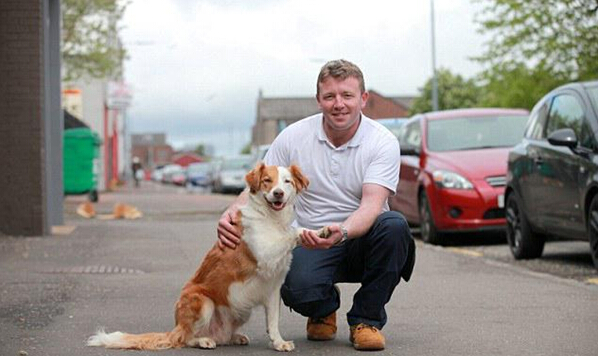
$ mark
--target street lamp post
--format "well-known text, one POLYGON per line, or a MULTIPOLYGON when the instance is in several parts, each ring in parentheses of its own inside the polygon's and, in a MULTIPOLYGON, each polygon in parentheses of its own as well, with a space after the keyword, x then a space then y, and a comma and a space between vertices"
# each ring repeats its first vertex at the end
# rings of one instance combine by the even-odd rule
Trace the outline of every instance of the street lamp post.
POLYGON ((433 73, 432 84, 432 106, 434 111, 439 110, 438 99, 438 81, 436 67, 435 39, 435 27, 434 4, 434 0, 430 0, 431 8, 431 42, 432 64, 433 73))

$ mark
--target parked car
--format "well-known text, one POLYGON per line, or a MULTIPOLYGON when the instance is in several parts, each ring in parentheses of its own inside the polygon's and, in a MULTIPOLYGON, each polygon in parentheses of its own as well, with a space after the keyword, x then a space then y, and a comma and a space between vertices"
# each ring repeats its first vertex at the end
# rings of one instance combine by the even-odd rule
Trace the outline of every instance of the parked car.
POLYGON ((541 257, 546 240, 553 237, 588 240, 594 265, 598 267, 598 81, 567 84, 557 88, 546 95, 533 108, 523 139, 509 154, 506 195, 507 238, 511 252, 517 260, 541 257))
POLYGON ((262 162, 264 158, 270 147, 270 144, 263 144, 265 145, 260 145, 255 148, 252 153, 253 159, 252 168, 256 166, 258 162, 262 162))
POLYGON ((489 109, 475 108, 432 112, 414 116, 401 127, 398 138, 401 148, 400 180, 397 189, 397 194, 388 200, 392 210, 400 211, 410 223, 420 224, 422 241, 435 244, 443 243, 443 235, 449 231, 505 230, 504 206, 504 195, 507 156, 510 149, 521 140, 527 119, 528 111, 519 109, 489 109))
POLYGON ((226 192, 239 193, 246 187, 245 178, 246 173, 252 168, 253 156, 249 155, 240 155, 242 156, 230 157, 226 157, 222 159, 215 170, 214 176, 213 191, 219 193, 228 193, 226 192))
POLYGON ((408 118, 385 118, 381 119, 378 119, 375 121, 381 124, 390 130, 394 135, 398 137, 398 136, 400 129, 404 123, 408 121, 408 118))
POLYGON ((169 164, 163 167, 162 172, 161 181, 162 183, 173 184, 174 182, 174 177, 180 177, 181 172, 183 172, 183 167, 177 164, 169 164))
POLYGON ((197 163, 192 163, 188 166, 186 171, 187 175, 186 180, 188 188, 193 188, 195 187, 207 189, 211 189, 213 183, 212 174, 213 167, 211 162, 199 162, 197 163))
POLYGON ((152 171, 151 176, 151 178, 153 181, 160 182, 162 181, 163 173, 164 166, 158 166, 152 171))

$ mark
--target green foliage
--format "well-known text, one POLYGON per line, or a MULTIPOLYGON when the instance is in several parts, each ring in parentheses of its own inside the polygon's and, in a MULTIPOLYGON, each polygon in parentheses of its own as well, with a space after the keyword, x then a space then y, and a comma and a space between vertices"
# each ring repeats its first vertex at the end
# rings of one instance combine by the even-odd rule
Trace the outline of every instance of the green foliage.
POLYGON ((195 151, 196 154, 202 157, 205 156, 205 146, 204 144, 200 144, 196 146, 195 151))
POLYGON ((79 78, 85 75, 97 78, 107 77, 116 78, 122 74, 122 62, 126 55, 126 51, 122 46, 118 34, 120 29, 117 25, 124 12, 126 5, 118 0, 61 0, 62 21, 62 43, 63 81, 68 82, 79 78))
POLYGON ((485 71, 481 76, 485 83, 482 92, 480 102, 480 106, 487 107, 508 107, 523 108, 531 110, 537 101, 545 95, 550 90, 568 81, 567 78, 561 77, 540 65, 531 69, 520 63, 501 63, 494 66, 489 70, 485 71))
POLYGON ((250 142, 246 144, 242 149, 240 153, 241 154, 250 154, 251 152, 251 142, 250 142))
POLYGON ((477 15, 476 20, 480 27, 478 32, 491 35, 483 55, 475 59, 487 65, 480 78, 487 83, 486 93, 482 103, 495 106, 515 106, 529 108, 539 97, 561 83, 594 79, 598 78, 598 1, 594 0, 472 0, 483 5, 481 12, 477 15))
MULTIPOLYGON (((437 71, 438 81, 438 98, 439 110, 474 107, 478 104, 480 92, 472 79, 465 80, 461 75, 454 75, 450 70, 441 68, 437 71)), ((419 97, 415 99, 409 112, 410 115, 432 111, 432 77, 425 83, 424 87, 419 89, 420 93, 419 97)))

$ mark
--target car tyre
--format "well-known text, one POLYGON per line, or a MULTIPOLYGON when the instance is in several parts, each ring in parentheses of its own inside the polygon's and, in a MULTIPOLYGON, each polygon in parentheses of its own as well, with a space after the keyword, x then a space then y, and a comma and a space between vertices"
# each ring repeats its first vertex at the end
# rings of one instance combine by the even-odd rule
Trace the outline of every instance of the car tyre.
POLYGON ((434 222, 433 217, 428 199, 425 192, 421 192, 419 199, 420 230, 421 238, 424 242, 437 245, 441 243, 441 234, 437 230, 434 222))
POLYGON ((534 232, 523 210, 521 201, 517 194, 511 193, 507 198, 505 213, 506 213, 507 227, 506 236, 511 252, 515 259, 532 259, 541 257, 545 243, 545 237, 534 232))
POLYGON ((89 201, 94 202, 98 202, 99 198, 98 191, 94 189, 89 192, 89 196, 88 197, 89 201))
POLYGON ((592 200, 588 212, 587 224, 588 224, 587 228, 590 247, 593 262, 595 267, 598 269, 598 195, 595 195, 592 200))

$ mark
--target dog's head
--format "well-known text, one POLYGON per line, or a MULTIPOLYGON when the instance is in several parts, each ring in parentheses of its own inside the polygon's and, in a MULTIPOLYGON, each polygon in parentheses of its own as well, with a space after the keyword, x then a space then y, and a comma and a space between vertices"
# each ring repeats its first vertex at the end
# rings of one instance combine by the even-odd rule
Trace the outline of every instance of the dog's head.
POLYGON ((278 211, 284 209, 288 202, 292 202, 296 195, 303 190, 309 185, 309 180, 304 176, 299 168, 295 164, 289 167, 271 166, 267 166, 263 163, 259 163, 256 167, 247 174, 245 178, 251 194, 263 196, 268 206, 272 209, 278 211))

